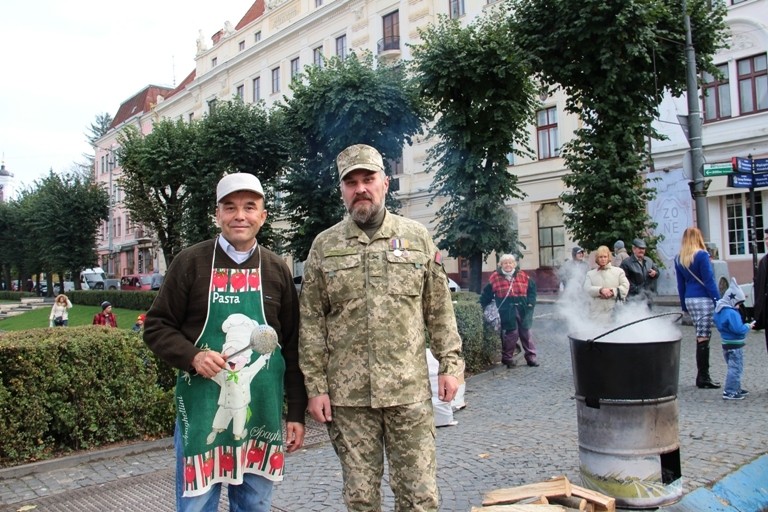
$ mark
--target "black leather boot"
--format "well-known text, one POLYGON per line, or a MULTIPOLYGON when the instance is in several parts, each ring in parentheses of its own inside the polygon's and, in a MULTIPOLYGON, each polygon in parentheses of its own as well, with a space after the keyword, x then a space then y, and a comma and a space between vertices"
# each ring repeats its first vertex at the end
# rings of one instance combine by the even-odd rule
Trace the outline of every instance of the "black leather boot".
POLYGON ((709 340, 697 342, 696 353, 696 359, 698 372, 696 379, 696 387, 703 389, 717 389, 721 387, 720 383, 712 381, 709 372, 709 340))

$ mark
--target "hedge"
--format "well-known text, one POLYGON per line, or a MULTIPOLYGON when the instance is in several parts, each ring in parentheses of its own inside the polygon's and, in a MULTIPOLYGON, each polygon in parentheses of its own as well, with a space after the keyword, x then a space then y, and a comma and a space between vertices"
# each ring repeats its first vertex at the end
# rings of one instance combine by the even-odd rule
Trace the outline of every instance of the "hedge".
POLYGON ((172 433, 174 419, 173 372, 169 367, 159 362, 147 348, 138 334, 131 331, 92 326, 81 326, 64 329, 36 329, 6 333, 0 336, 0 440, 0 467, 9 466, 57 457, 70 451, 88 449, 109 443, 167 436, 172 433))

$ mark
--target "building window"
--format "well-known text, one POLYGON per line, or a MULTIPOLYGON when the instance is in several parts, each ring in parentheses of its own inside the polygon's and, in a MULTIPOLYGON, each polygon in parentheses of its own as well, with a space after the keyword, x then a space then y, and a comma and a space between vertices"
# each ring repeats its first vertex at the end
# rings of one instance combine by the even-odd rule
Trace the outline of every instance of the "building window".
POLYGON ((244 100, 244 85, 241 84, 236 87, 236 94, 235 92, 236 97, 240 99, 240 100, 244 100))
POLYGON ((560 265, 566 260, 565 241, 565 228, 563 218, 563 212, 560 206, 556 203, 549 203, 543 205, 538 214, 539 267, 555 267, 560 265))
POLYGON ((254 35, 254 42, 259 43, 257 42, 261 41, 261 31, 257 31, 254 35))
POLYGON ((740 105, 740 114, 747 114, 765 110, 768 110, 768 75, 766 54, 763 54, 737 61, 738 81, 740 105))
POLYGON ((298 56, 290 61, 290 75, 291 81, 295 79, 299 74, 299 65, 300 67, 299 61, 300 63, 298 56))
POLYGON ((464 0, 449 0, 449 14, 451 19, 455 19, 460 17, 464 15, 465 11, 464 0))
POLYGON ((556 107, 550 107, 537 112, 537 130, 538 152, 538 159, 544 159, 553 158, 559 156, 559 151, 557 127, 557 112, 556 107))
POLYGON ((706 72, 703 75, 703 82, 702 91, 704 99, 704 121, 714 121, 731 117, 730 89, 729 84, 728 64, 717 65, 718 70, 723 77, 717 78, 711 74, 706 72))
POLYGON ((323 47, 322 45, 313 49, 313 64, 322 70, 323 64, 323 47))
POLYGON ((217 99, 212 99, 212 100, 207 101, 209 114, 213 114, 215 111, 216 107, 217 99))
POLYGON ((245 41, 243 40, 238 43, 238 49, 239 51, 243 51, 245 48, 245 41))
POLYGON ((125 217, 125 232, 126 236, 127 236, 131 235, 132 231, 132 227, 130 223, 130 218, 128 214, 126 214, 125 217))
POLYGON ((273 69, 272 70, 272 93, 274 94, 279 92, 280 90, 280 68, 278 67, 273 69))
POLYGON ((255 77, 252 82, 253 88, 253 102, 257 102, 262 99, 261 98, 260 85, 260 77, 255 77))
MULTIPOLYGON (((750 254, 751 231, 752 213, 747 194, 731 194, 726 196, 726 207, 728 234, 728 252, 730 256, 750 254)), ((760 193, 755 193, 755 232, 760 234, 757 237, 757 253, 765 252, 765 246, 762 235, 765 227, 762 208, 762 197, 760 193)))
POLYGON ((323 4, 323 0, 315 0, 315 7, 318 8, 322 6, 323 4))
POLYGON ((347 57, 347 46, 346 35, 343 35, 336 38, 336 55, 343 60, 347 57))
POLYGON ((211 60, 211 67, 213 68, 217 66, 217 57, 213 57, 211 60))
POLYGON ((383 38, 381 48, 380 46, 379 51, 396 50, 400 48, 399 25, 399 11, 395 11, 382 17, 383 27, 383 38))
POLYGON ((188 122, 192 122, 194 118, 194 113, 192 112, 191 111, 188 115, 188 122))

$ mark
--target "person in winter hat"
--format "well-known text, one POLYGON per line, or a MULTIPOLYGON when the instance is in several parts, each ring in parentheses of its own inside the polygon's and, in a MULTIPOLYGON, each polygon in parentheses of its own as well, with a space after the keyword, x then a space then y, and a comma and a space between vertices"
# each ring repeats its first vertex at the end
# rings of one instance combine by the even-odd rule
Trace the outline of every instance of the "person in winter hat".
POLYGON ((95 325, 107 326, 108 327, 117 328, 117 322, 116 315, 112 311, 112 305, 107 301, 101 302, 101 312, 94 315, 92 324, 95 325))
POLYGON ((744 323, 738 309, 745 300, 745 296, 735 279, 731 277, 731 283, 721 299, 717 301, 715 308, 714 322, 722 338, 722 346, 724 358, 727 365, 727 374, 723 394, 723 400, 742 400, 749 392, 741 388, 741 379, 743 371, 743 350, 747 333, 754 327, 754 322, 748 324, 744 323))

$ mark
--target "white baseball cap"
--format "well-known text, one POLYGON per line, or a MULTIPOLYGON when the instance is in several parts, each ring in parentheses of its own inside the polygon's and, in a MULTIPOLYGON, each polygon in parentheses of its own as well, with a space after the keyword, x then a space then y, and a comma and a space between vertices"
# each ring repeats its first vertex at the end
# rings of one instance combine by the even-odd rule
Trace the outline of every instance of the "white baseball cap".
POLYGON ((228 195, 234 192, 241 191, 251 191, 259 195, 264 199, 264 192, 261 184, 259 180, 255 175, 246 173, 235 173, 224 176, 218 183, 217 188, 217 203, 219 203, 228 195))

